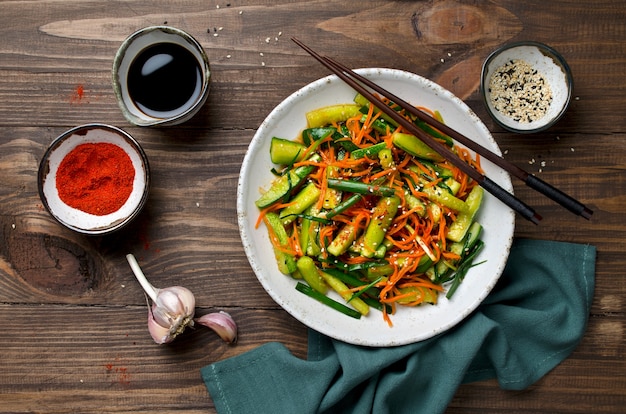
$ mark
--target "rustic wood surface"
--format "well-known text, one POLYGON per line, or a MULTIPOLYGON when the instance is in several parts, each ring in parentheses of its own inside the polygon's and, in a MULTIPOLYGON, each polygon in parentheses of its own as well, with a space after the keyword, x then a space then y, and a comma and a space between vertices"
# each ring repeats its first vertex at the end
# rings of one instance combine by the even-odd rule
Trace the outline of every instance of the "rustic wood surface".
POLYGON ((626 5, 623 0, 575 1, 478 0, 474 1, 310 1, 230 0, 159 1, 0 0, 0 327, 0 411, 8 413, 216 412, 199 374, 200 367, 247 351, 269 341, 282 341, 297 357, 306 355, 306 328, 277 306, 258 283, 242 249, 236 221, 236 191, 239 168, 255 130, 275 105, 302 86, 328 73, 289 40, 293 35, 353 67, 377 66, 404 69, 432 79, 461 97, 484 121, 509 159, 575 196, 596 211, 590 223, 573 215, 515 182, 516 193, 545 216, 539 227, 518 219, 516 236, 593 244, 598 248, 596 291, 586 334, 572 356, 524 392, 501 391, 494 380, 461 386, 447 413, 619 413, 626 407, 626 223, 624 219, 626 179, 626 5), (36 177, 39 160, 53 139, 72 126, 100 121, 126 129, 144 146, 151 163, 153 184, 146 210, 128 227, 111 236, 87 237, 63 229, 44 209, 38 195, 36 177), (181 127, 149 130, 131 126, 118 109, 111 86, 111 62, 122 40, 138 28, 163 23, 189 31, 206 48, 213 70, 210 99, 198 115, 181 127), (498 128, 487 116, 477 90, 482 60, 498 45, 524 39, 546 42, 561 52, 570 63, 575 79, 575 97, 565 118, 549 131, 531 136, 514 135, 498 128), (229 347, 207 329, 183 336, 170 346, 154 345, 146 329, 146 301, 123 256, 132 252, 158 287, 182 284, 196 293, 199 314, 225 309, 235 317, 241 331, 238 345, 229 347))

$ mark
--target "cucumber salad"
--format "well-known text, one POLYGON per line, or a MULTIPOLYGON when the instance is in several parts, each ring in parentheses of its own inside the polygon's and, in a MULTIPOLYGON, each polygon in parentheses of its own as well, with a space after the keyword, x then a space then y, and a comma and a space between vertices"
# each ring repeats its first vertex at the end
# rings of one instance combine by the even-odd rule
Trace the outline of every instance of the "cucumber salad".
MULTIPOLYGON (((322 107, 306 114, 307 126, 298 137, 272 137, 269 156, 276 167, 272 171, 276 177, 255 203, 260 212, 256 226, 265 223, 280 272, 297 280, 295 289, 355 319, 367 315, 375 308, 392 327, 392 316, 399 306, 416 306, 437 303, 441 296, 452 297, 470 268, 476 265, 475 258, 485 244, 480 239, 482 227, 475 219, 483 198, 483 189, 473 180, 414 136, 406 132, 362 96, 358 94, 352 103, 322 107), (330 298, 328 291, 336 292, 340 299, 330 298)), ((454 143, 452 139, 427 124, 396 108, 421 129, 450 147, 463 160, 481 172, 480 158, 454 143)), ((426 108, 419 108, 442 122, 441 114, 426 108)))

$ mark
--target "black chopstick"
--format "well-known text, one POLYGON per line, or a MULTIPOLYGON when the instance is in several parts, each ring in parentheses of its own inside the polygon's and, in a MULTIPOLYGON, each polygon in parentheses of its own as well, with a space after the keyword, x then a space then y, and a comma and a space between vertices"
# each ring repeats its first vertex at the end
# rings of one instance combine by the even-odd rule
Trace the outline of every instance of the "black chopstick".
POLYGON ((496 183, 481 173, 459 158, 447 147, 409 121, 404 117, 388 106, 366 88, 349 76, 352 71, 346 71, 336 64, 333 60, 323 57, 295 38, 291 38, 294 42, 367 99, 379 109, 412 134, 417 136, 422 141, 473 179, 482 187, 512 209, 522 216, 537 225, 542 218, 532 208, 501 187, 496 183))
POLYGON ((589 220, 594 212, 583 204, 565 193, 519 167, 467 137, 445 124, 439 121, 428 114, 389 92, 370 80, 351 70, 338 62, 326 57, 323 58, 332 62, 335 66, 348 73, 356 79, 373 90, 383 95, 409 112, 418 118, 464 145, 513 175, 521 180, 528 186, 540 192, 570 211, 577 215, 589 220))

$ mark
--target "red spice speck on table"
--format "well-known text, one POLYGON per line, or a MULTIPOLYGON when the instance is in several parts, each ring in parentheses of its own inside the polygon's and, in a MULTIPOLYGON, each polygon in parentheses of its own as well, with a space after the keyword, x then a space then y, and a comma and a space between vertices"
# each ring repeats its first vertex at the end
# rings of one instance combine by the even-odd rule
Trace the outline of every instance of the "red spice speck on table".
POLYGON ((106 371, 110 374, 117 374, 116 382, 123 385, 130 385, 130 374, 127 367, 119 363, 121 362, 119 358, 116 358, 114 363, 108 363, 104 365, 106 371))
POLYGON ((84 85, 80 84, 75 87, 71 96, 70 97, 70 103, 78 103, 82 102, 84 97, 85 97, 85 90, 84 85))

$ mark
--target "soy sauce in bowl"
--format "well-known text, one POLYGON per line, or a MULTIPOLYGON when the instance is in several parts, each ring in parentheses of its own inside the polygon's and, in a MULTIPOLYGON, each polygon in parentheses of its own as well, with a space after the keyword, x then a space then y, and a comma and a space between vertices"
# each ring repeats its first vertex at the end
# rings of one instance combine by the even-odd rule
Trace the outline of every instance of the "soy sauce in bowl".
POLYGON ((211 73, 208 59, 202 46, 189 34, 179 29, 168 26, 150 26, 137 31, 124 40, 116 53, 112 70, 112 79, 113 87, 118 104, 125 118, 136 126, 169 126, 181 124, 197 114, 208 98, 211 73))
POLYGON ((200 95, 202 82, 201 68, 195 56, 187 49, 175 43, 160 43, 149 46, 140 52, 136 58, 130 63, 128 77, 128 90, 130 97, 136 106, 147 115, 161 118, 171 116, 176 113, 184 112, 194 105, 200 95))

